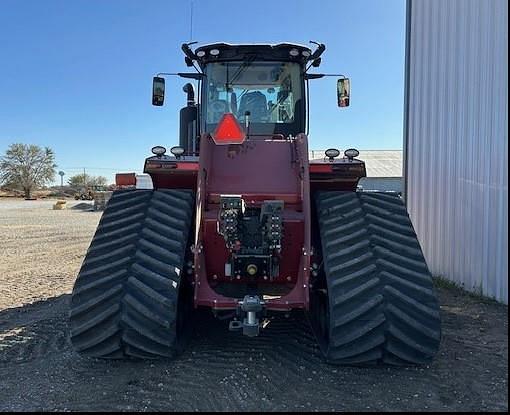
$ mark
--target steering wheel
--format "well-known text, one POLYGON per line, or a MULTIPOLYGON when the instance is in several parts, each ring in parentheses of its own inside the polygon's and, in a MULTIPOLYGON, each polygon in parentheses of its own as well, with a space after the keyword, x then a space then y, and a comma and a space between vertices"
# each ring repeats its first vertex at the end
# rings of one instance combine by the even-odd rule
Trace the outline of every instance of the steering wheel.
POLYGON ((228 106, 226 101, 224 100, 215 100, 210 103, 210 109, 214 112, 223 112, 221 113, 227 112, 228 106))
POLYGON ((214 123, 215 122, 219 122, 219 121, 223 114, 224 114, 229 111, 228 110, 228 105, 226 101, 224 100, 214 100, 209 102, 208 107, 209 107, 208 111, 214 123))

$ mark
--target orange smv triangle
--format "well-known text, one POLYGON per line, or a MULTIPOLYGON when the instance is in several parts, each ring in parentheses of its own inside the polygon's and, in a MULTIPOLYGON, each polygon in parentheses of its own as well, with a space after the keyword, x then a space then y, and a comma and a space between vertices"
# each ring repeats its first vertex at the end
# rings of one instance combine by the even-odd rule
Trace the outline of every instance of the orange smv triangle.
POLYGON ((244 142, 246 135, 244 131, 238 122, 235 116, 231 113, 225 113, 222 117, 215 130, 212 136, 213 139, 216 144, 240 144, 244 142))

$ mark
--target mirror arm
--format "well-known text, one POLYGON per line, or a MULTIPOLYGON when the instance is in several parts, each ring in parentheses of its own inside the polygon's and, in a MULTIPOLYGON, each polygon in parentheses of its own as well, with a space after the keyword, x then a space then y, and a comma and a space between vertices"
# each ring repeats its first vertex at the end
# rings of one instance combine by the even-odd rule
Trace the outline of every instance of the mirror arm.
POLYGON ((186 78, 190 79, 201 80, 207 76, 203 73, 199 72, 200 73, 179 73, 177 74, 179 77, 186 78))
POLYGON ((178 76, 184 78, 190 79, 201 80, 207 76, 203 73, 199 72, 200 73, 159 73, 156 75, 157 77, 166 76, 178 76))
POLYGON ((305 80, 318 79, 319 79, 325 76, 324 74, 308 74, 306 73, 304 74, 305 80))
POLYGON ((305 73, 305 79, 318 79, 324 77, 341 77, 342 79, 346 79, 346 76, 342 74, 309 74, 305 73))

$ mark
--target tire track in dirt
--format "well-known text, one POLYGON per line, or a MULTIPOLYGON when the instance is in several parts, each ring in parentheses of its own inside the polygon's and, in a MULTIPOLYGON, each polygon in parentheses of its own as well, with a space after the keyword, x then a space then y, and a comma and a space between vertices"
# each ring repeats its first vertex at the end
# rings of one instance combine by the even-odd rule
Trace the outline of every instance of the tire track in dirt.
MULTIPOLYGON (((313 341, 305 322, 296 317, 285 320, 278 319, 272 322, 259 338, 251 339, 226 331, 226 325, 202 314, 193 338, 186 352, 174 361, 157 360, 152 363, 144 362, 114 362, 115 367, 132 364, 138 367, 163 367, 164 375, 156 377, 150 376, 142 382, 128 382, 129 386, 138 385, 137 398, 151 410, 160 410, 167 409, 176 403, 179 410, 219 410, 242 411, 252 409, 255 402, 259 402, 260 409, 270 409, 272 400, 284 388, 289 395, 288 386, 295 383, 295 377, 320 362, 317 347, 310 342, 313 341), (310 356, 310 350, 315 351, 315 355, 310 356)), ((126 402, 119 406, 118 399, 107 399, 116 396, 115 390, 107 386, 115 383, 103 377, 104 395, 99 401, 93 401, 84 406, 73 407, 73 409, 120 409, 127 410, 137 404, 129 399, 129 392, 126 402)), ((97 365, 108 365, 108 362, 96 361, 88 371, 89 375, 101 377, 102 367, 97 365)), ((294 394, 299 395, 298 389, 294 394)))
POLYGON ((24 363, 39 359, 43 359, 48 355, 54 353, 60 353, 70 347, 67 337, 67 323, 66 316, 64 311, 67 305, 67 296, 64 295, 55 299, 39 301, 25 306, 0 311, 0 363, 24 363))
POLYGON ((19 363, 25 363, 33 360, 45 358, 49 353, 59 353, 69 347, 66 332, 66 323, 62 321, 55 321, 49 320, 40 322, 26 326, 22 326, 16 329, 0 333, 0 363, 14 362, 19 363), (37 341, 32 340, 37 339, 37 341))
MULTIPOLYGON (((311 371, 321 362, 317 346, 301 313, 297 313, 288 319, 278 318, 273 320, 258 338, 248 338, 237 332, 228 332, 226 323, 218 322, 205 315, 201 316, 202 320, 197 329, 194 340, 191 345, 192 363, 188 369, 192 372, 206 372, 212 381, 217 382, 223 392, 210 397, 210 404, 214 407, 224 407, 225 403, 224 396, 229 396, 229 410, 249 410, 253 403, 258 401, 261 409, 270 409, 272 397, 277 396, 280 390, 287 389, 285 393, 290 394, 289 385, 295 384, 295 378, 307 370, 311 371)), ((201 373, 192 373, 193 378, 201 373)))
MULTIPOLYGON (((302 315, 284 319, 274 319, 260 337, 253 339, 247 338, 236 332, 228 332, 225 323, 216 321, 206 313, 201 313, 195 333, 186 352, 175 360, 135 361, 105 361, 80 357, 72 351, 69 342, 65 308, 60 305, 62 309, 54 318, 32 321, 36 317, 35 313, 20 313, 11 323, 17 328, 0 331, 6 335, 0 342, 0 365, 37 363, 53 361, 55 366, 72 366, 75 382, 64 387, 73 396, 76 383, 91 381, 100 385, 100 394, 91 400, 82 395, 77 403, 69 402, 73 410, 126 410, 143 405, 149 410, 166 409, 173 404, 181 410, 223 410, 240 411, 252 409, 255 402, 259 402, 260 408, 270 409, 272 400, 306 371, 311 371, 320 361, 319 353, 302 315), (150 369, 156 369, 153 375, 150 369)), ((295 396, 299 396, 299 390, 295 390, 295 396)))

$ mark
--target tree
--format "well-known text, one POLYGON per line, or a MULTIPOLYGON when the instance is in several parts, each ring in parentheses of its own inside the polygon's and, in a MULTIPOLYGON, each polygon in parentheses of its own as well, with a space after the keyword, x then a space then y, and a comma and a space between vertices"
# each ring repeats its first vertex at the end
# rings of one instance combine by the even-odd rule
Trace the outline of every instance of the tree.
POLYGON ((89 187, 100 186, 107 186, 107 179, 102 176, 92 176, 84 173, 82 174, 74 175, 68 179, 68 183, 70 187, 77 188, 89 187))
POLYGON ((102 176, 92 176, 91 183, 92 186, 97 186, 106 187, 107 185, 107 181, 106 177, 102 176))
POLYGON ((0 160, 0 181, 4 186, 23 190, 26 200, 31 197, 32 191, 54 180, 56 170, 55 157, 53 152, 49 147, 42 148, 38 146, 19 143, 14 143, 9 146, 4 156, 0 160))

